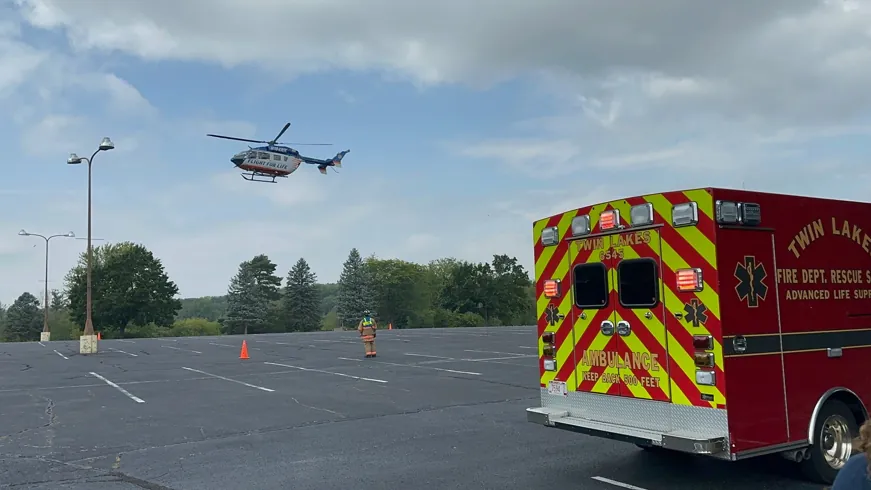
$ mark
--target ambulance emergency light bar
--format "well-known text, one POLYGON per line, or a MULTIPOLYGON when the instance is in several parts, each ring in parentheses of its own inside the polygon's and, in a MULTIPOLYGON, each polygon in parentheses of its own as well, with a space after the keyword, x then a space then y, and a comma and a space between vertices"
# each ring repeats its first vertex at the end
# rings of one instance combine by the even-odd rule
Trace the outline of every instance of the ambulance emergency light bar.
POLYGON ((719 224, 755 226, 761 224, 761 205, 754 203, 748 203, 728 201, 721 201, 717 200, 715 204, 715 209, 716 219, 719 224))
MULTIPOLYGON (((761 209, 759 204, 728 201, 716 201, 715 206, 716 221, 720 224, 729 224, 755 226, 761 224, 761 209)), ((693 226, 699 224, 699 214, 698 203, 694 201, 672 205, 672 226, 676 227, 693 226)), ((655 221, 653 203, 645 203, 630 207, 629 220, 631 227, 636 227, 652 225, 655 221)), ((623 228, 620 223, 620 212, 616 209, 611 209, 601 213, 599 217, 599 231, 606 232, 623 228)), ((589 235, 592 231, 592 226, 589 214, 574 216, 571 223, 571 237, 578 237, 589 235)), ((542 246, 553 246, 560 242, 560 232, 556 225, 542 230, 541 237, 542 246)))

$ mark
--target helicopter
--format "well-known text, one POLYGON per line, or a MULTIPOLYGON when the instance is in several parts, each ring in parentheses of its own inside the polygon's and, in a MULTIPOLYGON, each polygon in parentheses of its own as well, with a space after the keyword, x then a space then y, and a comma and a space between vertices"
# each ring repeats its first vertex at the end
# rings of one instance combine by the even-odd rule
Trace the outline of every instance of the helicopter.
MULTIPOLYGON (((296 150, 277 141, 287 130, 291 126, 289 121, 273 140, 267 141, 256 140, 213 134, 206 134, 210 137, 254 143, 262 143, 267 145, 260 147, 251 147, 234 155, 230 159, 231 163, 243 170, 242 176, 245 180, 256 182, 276 183, 276 178, 286 178, 298 169, 301 163, 316 165, 322 174, 327 174, 327 167, 341 168, 341 162, 343 158, 351 150, 345 150, 338 153, 331 159, 321 159, 303 156, 296 150)), ((332 146, 327 143, 308 143, 306 144, 293 144, 300 146, 332 146)))

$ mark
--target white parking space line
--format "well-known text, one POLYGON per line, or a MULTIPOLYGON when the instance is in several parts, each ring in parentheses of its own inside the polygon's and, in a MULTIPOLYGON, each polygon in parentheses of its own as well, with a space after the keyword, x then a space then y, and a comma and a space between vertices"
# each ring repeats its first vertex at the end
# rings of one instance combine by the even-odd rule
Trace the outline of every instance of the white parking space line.
POLYGON ((470 350, 468 349, 464 351, 467 352, 481 353, 496 354, 505 355, 522 356, 526 356, 526 354, 516 353, 502 352, 498 351, 480 350, 470 350))
POLYGON ((608 478, 597 476, 593 476, 592 479, 615 486, 631 490, 647 490, 643 488, 614 480, 608 478))
POLYGON ((454 358, 443 356, 430 355, 424 354, 410 353, 406 353, 403 355, 410 356, 425 357, 429 358, 446 359, 452 359, 454 358))
MULTIPOLYGON (((378 364, 412 368, 436 370, 437 371, 448 372, 458 374, 475 375, 480 377, 481 373, 448 369, 435 367, 410 364, 394 363, 382 361, 375 361, 371 360, 366 362, 376 363, 378 364)), ((338 357, 338 359, 352 361, 363 361, 359 359, 355 359, 340 357, 338 357)))
POLYGON ((274 392, 275 390, 247 383, 233 379, 214 374, 199 370, 187 367, 181 367, 183 369, 219 379, 236 383, 252 388, 268 392, 274 392))
POLYGON ((202 354, 202 352, 194 350, 186 349, 170 346, 165 345, 161 347, 163 347, 181 351, 190 352, 198 354, 202 354))
POLYGON ((483 362, 503 360, 508 360, 528 358, 537 358, 539 355, 515 355, 507 357, 497 357, 478 359, 462 359, 462 361, 473 362, 483 362))
POLYGON ((54 351, 56 354, 64 359, 69 359, 68 357, 61 353, 57 350, 54 350, 54 351))
POLYGON ((115 339, 111 339, 118 342, 129 343, 136 343, 133 341, 129 340, 115 339))
POLYGON ((45 344, 41 341, 39 341, 38 344, 44 347, 45 347, 45 344))
POLYGON ((159 338, 156 340, 171 342, 178 342, 178 339, 173 339, 159 338))
POLYGON ((136 354, 131 353, 118 349, 113 348, 109 348, 109 350, 116 352, 122 353, 133 357, 138 357, 138 355, 136 354))
POLYGON ((208 344, 212 345, 228 347, 235 347, 237 346, 226 344, 217 343, 213 342, 209 342, 208 344))
POLYGON ((344 377, 365 381, 381 383, 388 383, 388 381, 379 379, 361 377, 340 373, 335 372, 316 369, 300 367, 286 364, 269 362, 265 362, 265 364, 278 366, 301 370, 303 371, 316 372, 324 374, 329 374, 344 377))
POLYGON ((138 403, 144 403, 144 400, 135 396, 120 386, 98 374, 94 372, 90 372, 89 374, 103 381, 110 386, 118 390, 129 398, 138 403))
POLYGON ((518 348, 525 349, 537 349, 537 347, 527 346, 518 346, 518 348))

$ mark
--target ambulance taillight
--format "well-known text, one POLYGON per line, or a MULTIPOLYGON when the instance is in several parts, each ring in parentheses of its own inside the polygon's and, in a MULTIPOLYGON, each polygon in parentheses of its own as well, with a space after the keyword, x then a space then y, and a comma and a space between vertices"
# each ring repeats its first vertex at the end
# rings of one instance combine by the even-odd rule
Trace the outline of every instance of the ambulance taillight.
POLYGON ((713 337, 710 335, 693 335, 694 359, 694 363, 697 369, 695 375, 696 384, 712 386, 716 385, 716 374, 714 370, 715 362, 714 352, 710 352, 714 347, 713 337))
POLYGON ((544 332, 541 337, 542 343, 544 344, 542 353, 544 369, 548 371, 556 371, 555 348, 554 342, 555 340, 553 332, 544 332))

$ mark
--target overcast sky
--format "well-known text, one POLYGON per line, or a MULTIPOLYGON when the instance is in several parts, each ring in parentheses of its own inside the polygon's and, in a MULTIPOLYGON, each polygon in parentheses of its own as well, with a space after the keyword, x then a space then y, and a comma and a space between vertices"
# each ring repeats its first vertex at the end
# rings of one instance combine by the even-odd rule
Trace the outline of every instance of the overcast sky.
MULTIPOLYGON (((871 7, 866 1, 756 0, 655 0, 418 1, 396 0, 183 0, 17 0, 0 4, 0 139, 6 149, 0 180, 0 302, 9 303, 25 290, 40 293, 44 251, 38 239, 17 237, 17 232, 86 234, 86 168, 65 165, 69 151, 89 156, 104 135, 112 137, 118 149, 97 155, 94 167, 94 236, 109 241, 131 240, 144 244, 160 258, 184 296, 223 294, 239 263, 261 252, 274 258, 282 276, 300 256, 308 260, 322 281, 335 281, 351 246, 364 253, 424 262, 447 255, 477 261, 505 252, 532 268, 532 220, 610 198, 689 187, 720 186, 867 200, 871 186, 868 145, 871 74, 871 7), (274 185, 245 183, 227 159, 246 145, 204 137, 207 131, 270 140, 287 121, 293 122, 284 142, 334 143, 334 147, 298 147, 304 154, 324 158, 350 148, 340 172, 321 175, 311 165, 274 185)), ((85 241, 52 241, 50 285, 57 288, 85 241)))

